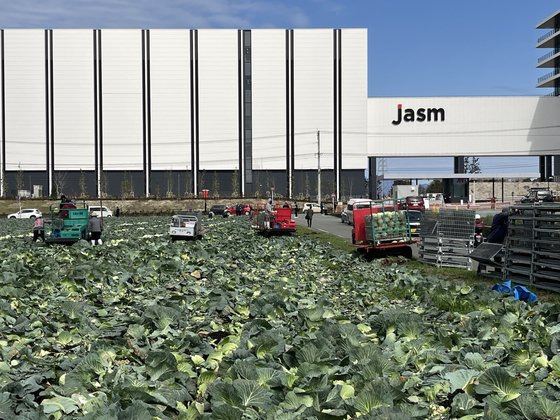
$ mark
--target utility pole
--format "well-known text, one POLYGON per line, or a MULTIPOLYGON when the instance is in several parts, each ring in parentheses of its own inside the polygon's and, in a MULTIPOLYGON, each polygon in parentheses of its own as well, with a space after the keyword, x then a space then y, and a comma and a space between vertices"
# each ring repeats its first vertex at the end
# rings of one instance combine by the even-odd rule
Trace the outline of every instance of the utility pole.
POLYGON ((320 158, 321 160, 320 139, 320 132, 321 131, 317 130, 318 154, 318 169, 317 196, 317 201, 320 206, 321 204, 321 165, 320 158))

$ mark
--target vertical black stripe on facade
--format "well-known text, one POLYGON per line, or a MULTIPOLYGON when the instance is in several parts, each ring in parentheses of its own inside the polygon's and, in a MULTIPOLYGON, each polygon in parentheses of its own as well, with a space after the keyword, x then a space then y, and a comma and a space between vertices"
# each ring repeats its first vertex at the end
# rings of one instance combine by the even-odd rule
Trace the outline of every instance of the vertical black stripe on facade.
POLYGON ((253 136, 252 113, 252 47, 251 30, 244 30, 242 33, 243 37, 242 42, 242 61, 243 77, 242 81, 243 103, 243 176, 239 178, 244 182, 243 189, 246 193, 253 193, 253 172, 252 153, 253 136))
MULTIPOLYGON (((50 106, 49 95, 50 91, 49 86, 49 51, 48 53, 49 45, 49 30, 44 30, 44 42, 45 82, 45 130, 46 152, 46 167, 47 181, 49 186, 50 184, 50 127, 49 104, 50 106)), ((53 192, 49 191, 49 195, 53 192)))
MULTIPOLYGON (((338 28, 338 96, 338 145, 337 149, 338 155, 338 167, 339 181, 342 170, 342 161, 343 151, 342 147, 343 143, 342 134, 342 88, 343 81, 342 68, 342 30, 338 28)), ((336 191, 337 197, 337 201, 338 199, 339 191, 336 191)))
POLYGON ((195 129, 194 106, 194 41, 193 30, 189 30, 190 40, 189 48, 190 60, 190 118, 191 140, 191 168, 192 190, 194 194, 196 192, 195 183, 196 178, 195 173, 195 129))
POLYGON ((141 36, 142 72, 142 104, 143 124, 142 128, 143 130, 143 161, 144 183, 145 183, 144 190, 147 194, 148 190, 149 192, 148 177, 147 136, 148 126, 147 119, 148 121, 147 112, 147 83, 146 79, 147 75, 146 50, 147 48, 146 43, 146 30, 141 30, 141 36))
MULTIPOLYGON (((1 127, 2 157, 2 177, 4 181, 4 185, 6 185, 5 179, 6 167, 6 140, 5 135, 6 131, 5 116, 5 67, 4 42, 4 31, 3 28, 0 32, 0 78, 1 110, 1 127)), ((2 192, 6 195, 8 193, 5 191, 2 192)))
POLYGON ((55 169, 55 143, 54 128, 55 130, 54 121, 54 115, 55 111, 54 104, 54 74, 53 39, 53 30, 49 30, 49 75, 50 81, 49 88, 50 122, 51 162, 51 167, 52 169, 50 173, 47 166, 47 176, 53 173, 55 169))
POLYGON ((102 93, 103 91, 102 56, 102 31, 98 29, 98 63, 98 102, 99 106, 98 115, 98 123, 99 129, 98 133, 99 149, 99 170, 102 175, 104 170, 103 153, 103 97, 102 93))
MULTIPOLYGON (((147 116, 147 168, 148 182, 150 179, 152 167, 152 158, 151 125, 151 63, 150 56, 151 58, 150 37, 150 30, 145 30, 146 38, 146 72, 147 94, 146 98, 147 116)), ((149 191, 149 183, 148 185, 148 193, 149 191)))
POLYGON ((198 65, 198 30, 195 30, 194 39, 194 59, 195 79, 194 77, 195 85, 195 90, 194 94, 195 98, 195 140, 196 152, 195 157, 196 161, 197 183, 195 193, 199 194, 198 193, 199 186, 198 185, 199 179, 198 174, 200 170, 200 166, 199 161, 200 161, 199 144, 199 88, 198 65))
MULTIPOLYGON (((242 189, 242 183, 244 178, 243 173, 244 169, 243 158, 244 126, 243 127, 244 110, 243 104, 245 100, 244 89, 244 73, 243 69, 244 59, 243 61, 244 40, 242 36, 242 31, 238 29, 238 37, 237 41, 238 47, 238 160, 239 174, 240 178, 239 183, 240 189, 242 189)), ((237 191, 233 191, 234 195, 237 191)))
POLYGON ((291 194, 290 187, 293 188, 291 185, 291 181, 293 181, 293 175, 292 173, 293 169, 291 165, 291 154, 290 127, 290 76, 289 78, 290 70, 290 65, 289 44, 290 46, 289 37, 289 30, 285 30, 285 86, 286 108, 286 164, 287 186, 288 191, 286 195, 291 198, 291 194))
POLYGON ((333 126, 334 130, 333 135, 333 159, 334 179, 336 184, 338 172, 338 102, 337 98, 338 92, 338 64, 337 66, 338 59, 337 36, 338 34, 336 28, 333 31, 333 126))
POLYGON ((289 32, 290 32, 290 41, 289 45, 290 57, 290 87, 289 85, 290 92, 290 143, 291 153, 290 157, 291 167, 292 172, 294 171, 295 163, 295 137, 294 129, 295 125, 294 106, 294 32, 292 28, 289 32))
MULTIPOLYGON (((94 145, 95 149, 94 153, 95 165, 95 173, 96 187, 98 190, 99 168, 99 155, 98 151, 99 141, 98 136, 99 132, 98 127, 98 73, 97 61, 98 59, 97 42, 97 30, 93 30, 93 71, 94 77, 93 81, 94 97, 94 145)), ((99 196, 99 191, 97 191, 97 192, 99 196)))
MULTIPOLYGON (((142 127, 143 149, 143 164, 144 180, 146 183, 147 163, 147 135, 146 100, 146 67, 145 60, 146 62, 145 53, 146 48, 145 35, 145 30, 141 30, 141 44, 142 66, 142 108, 143 122, 142 127)), ((145 184, 144 192, 148 190, 148 186, 145 184)))

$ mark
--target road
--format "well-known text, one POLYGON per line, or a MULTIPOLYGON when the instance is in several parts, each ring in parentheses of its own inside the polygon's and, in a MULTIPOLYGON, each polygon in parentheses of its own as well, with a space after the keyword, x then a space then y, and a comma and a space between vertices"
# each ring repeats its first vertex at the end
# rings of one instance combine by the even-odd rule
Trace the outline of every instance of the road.
MULTIPOLYGON (((312 220, 312 229, 335 235, 351 242, 351 234, 352 226, 341 223, 341 219, 337 217, 315 213, 312 220)), ((303 226, 307 226, 307 221, 304 214, 299 214, 296 220, 297 225, 303 226)))
MULTIPOLYGON (((312 222, 312 229, 315 230, 331 234, 347 240, 350 244, 351 240, 351 235, 352 227, 347 224, 341 223, 341 219, 337 217, 315 213, 312 222)), ((299 226, 307 226, 307 221, 304 215, 300 214, 299 213, 298 218, 294 219, 299 226)), ((411 245, 414 260, 418 258, 418 245, 416 244, 411 245)))

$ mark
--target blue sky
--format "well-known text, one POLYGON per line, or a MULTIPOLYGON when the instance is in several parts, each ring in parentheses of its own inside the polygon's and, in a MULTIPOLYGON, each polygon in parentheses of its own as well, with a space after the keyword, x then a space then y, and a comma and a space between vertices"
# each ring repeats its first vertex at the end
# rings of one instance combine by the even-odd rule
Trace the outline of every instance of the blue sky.
MULTIPOLYGON (((368 96, 431 96, 540 95, 548 93, 547 89, 535 89, 536 79, 548 71, 535 69, 537 58, 548 51, 535 49, 536 39, 545 31, 535 29, 536 24, 556 11, 560 4, 549 0, 476 0, 463 1, 443 0, 236 0, 4 0, 0 6, 0 28, 291 28, 339 28, 356 27, 368 29, 368 96)), ((483 171, 492 171, 536 173, 535 159, 501 160, 487 158, 483 161, 483 171)), ((400 160, 388 161, 389 169, 398 172, 405 168, 426 166, 426 160, 400 160)), ((451 163, 447 160, 439 163, 442 170, 447 170, 451 163)))

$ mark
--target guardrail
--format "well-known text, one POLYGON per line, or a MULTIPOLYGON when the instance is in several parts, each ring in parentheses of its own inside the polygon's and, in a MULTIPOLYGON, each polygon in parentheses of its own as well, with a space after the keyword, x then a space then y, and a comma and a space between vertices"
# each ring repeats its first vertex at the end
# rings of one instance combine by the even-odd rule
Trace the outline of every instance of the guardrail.
POLYGON ((551 37, 556 33, 558 32, 558 29, 554 28, 556 29, 554 29, 550 31, 538 38, 537 43, 540 43, 546 39, 551 37))
POLYGON ((539 84, 555 76, 560 73, 560 68, 556 68, 555 70, 545 75, 538 78, 538 84, 539 84))
POLYGON ((539 64, 544 61, 548 59, 558 53, 560 50, 559 48, 555 48, 555 49, 537 59, 539 64))

